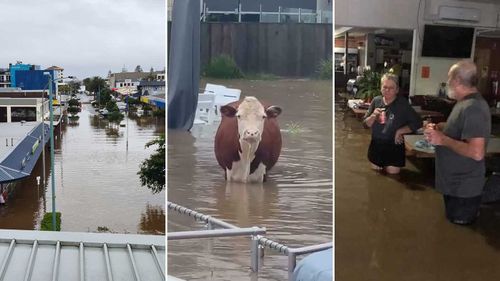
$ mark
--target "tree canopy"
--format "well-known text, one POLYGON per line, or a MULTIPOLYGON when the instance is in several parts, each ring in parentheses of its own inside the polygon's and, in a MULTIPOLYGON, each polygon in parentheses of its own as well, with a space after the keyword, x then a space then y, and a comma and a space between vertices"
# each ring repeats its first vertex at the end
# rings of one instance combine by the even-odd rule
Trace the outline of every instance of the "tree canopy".
POLYGON ((96 76, 95 77, 89 78, 85 78, 83 81, 83 83, 88 91, 93 92, 98 92, 99 90, 104 91, 102 90, 107 88, 107 86, 105 80, 100 77, 96 76))
POLYGON ((147 159, 142 162, 140 166, 140 171, 137 173, 139 174, 142 186, 146 186, 148 188, 154 193, 158 193, 162 191, 165 187, 165 170, 166 172, 165 163, 165 135, 161 135, 156 139, 145 144, 147 148, 153 145, 158 145, 156 152, 147 159))

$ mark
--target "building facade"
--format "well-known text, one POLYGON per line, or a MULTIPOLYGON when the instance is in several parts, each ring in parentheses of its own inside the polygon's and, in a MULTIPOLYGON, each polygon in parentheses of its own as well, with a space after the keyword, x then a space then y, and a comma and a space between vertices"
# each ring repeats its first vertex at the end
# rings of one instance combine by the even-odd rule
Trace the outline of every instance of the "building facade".
MULTIPOLYGON (((45 100, 40 97, 39 98, 29 97, 11 97, 7 98, 1 97, 0 100, 0 123, 32 122, 41 122, 43 118, 48 112, 48 100, 45 100), (42 100, 44 104, 42 106, 42 100), (43 107, 43 113, 41 112, 43 107)), ((42 95, 41 91, 38 95, 42 95)))
POLYGON ((11 87, 19 87, 17 84, 16 76, 16 72, 20 71, 39 70, 40 70, 40 66, 36 65, 26 64, 21 63, 23 62, 18 62, 15 64, 9 64, 9 68, 11 80, 11 87))
MULTIPOLYGON (((52 77, 57 77, 54 70, 17 70, 14 75, 15 79, 15 83, 12 83, 13 87, 17 87, 23 90, 42 90, 48 88, 49 78, 46 74, 47 72, 51 74, 52 77)), ((52 86, 55 94, 57 92, 57 83, 52 82, 52 86)))
POLYGON ((10 72, 8 68, 0 68, 0 88, 6 88, 11 87, 11 83, 10 72))
POLYGON ((150 78, 156 79, 152 81, 165 81, 165 71, 156 71, 154 72, 131 72, 111 73, 109 77, 109 86, 116 91, 127 95, 134 94, 138 92, 138 88, 141 82, 142 81, 153 80, 150 78))

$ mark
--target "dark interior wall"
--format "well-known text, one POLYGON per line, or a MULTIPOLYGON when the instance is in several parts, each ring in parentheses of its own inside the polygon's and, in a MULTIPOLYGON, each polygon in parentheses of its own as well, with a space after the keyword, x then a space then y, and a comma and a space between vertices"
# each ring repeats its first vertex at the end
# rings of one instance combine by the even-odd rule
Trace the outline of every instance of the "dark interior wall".
POLYGON ((239 67, 246 73, 268 73, 281 76, 296 77, 306 77, 315 75, 318 66, 321 61, 332 57, 332 24, 300 24, 288 23, 284 24, 274 23, 201 23, 201 65, 206 65, 212 58, 223 54, 227 54, 233 57, 239 67))
POLYGON ((500 56, 500 38, 477 37, 475 44, 475 53, 474 58, 476 63, 478 63, 478 60, 482 62, 481 58, 485 52, 489 54, 489 62, 485 65, 478 65, 479 77, 479 88, 481 92, 490 103, 496 102, 493 100, 499 98, 494 96, 492 84, 494 74, 498 75, 497 76, 497 80, 500 80, 500 60, 496 59, 500 56))

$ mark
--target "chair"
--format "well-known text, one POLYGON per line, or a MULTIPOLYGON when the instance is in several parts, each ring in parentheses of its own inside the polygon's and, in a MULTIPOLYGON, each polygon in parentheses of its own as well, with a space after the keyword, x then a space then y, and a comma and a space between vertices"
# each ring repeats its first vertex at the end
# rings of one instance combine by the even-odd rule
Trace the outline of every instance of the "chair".
POLYGON ((215 95, 214 103, 213 106, 214 110, 208 112, 213 113, 213 121, 221 121, 220 107, 239 100, 241 94, 241 90, 239 89, 228 88, 222 85, 207 83, 204 90, 203 94, 198 95, 200 96, 206 94, 211 94, 215 95))
POLYGON ((221 120, 221 116, 220 109, 221 107, 228 104, 240 100, 241 90, 239 89, 228 88, 224 87, 224 89, 220 89, 216 92, 214 104, 215 108, 215 120, 219 121, 221 120))
POLYGON ((223 91, 228 88, 224 87, 226 86, 214 84, 208 83, 206 85, 203 93, 206 93, 215 94, 220 91, 223 91))
POLYGON ((198 103, 197 105, 195 117, 194 124, 205 124, 210 125, 213 123, 215 114, 215 109, 214 104, 215 98, 215 94, 211 93, 203 93, 198 95, 198 103))

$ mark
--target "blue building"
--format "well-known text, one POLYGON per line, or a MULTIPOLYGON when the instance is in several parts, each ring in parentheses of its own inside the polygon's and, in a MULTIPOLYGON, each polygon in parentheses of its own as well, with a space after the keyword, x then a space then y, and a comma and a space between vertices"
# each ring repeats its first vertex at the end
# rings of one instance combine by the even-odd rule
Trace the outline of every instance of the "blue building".
MULTIPOLYGON (((48 89, 49 77, 43 73, 50 73, 51 77, 55 77, 55 70, 17 70, 14 75, 15 79, 15 82, 13 82, 13 87, 18 87, 24 90, 39 90, 48 89)), ((52 87, 56 93, 56 83, 52 82, 52 87)))
POLYGON ((23 64, 19 62, 15 64, 9 64, 10 75, 11 79, 11 87, 19 87, 16 83, 16 75, 15 75, 17 71, 37 70, 40 70, 40 66, 28 64, 23 64))

